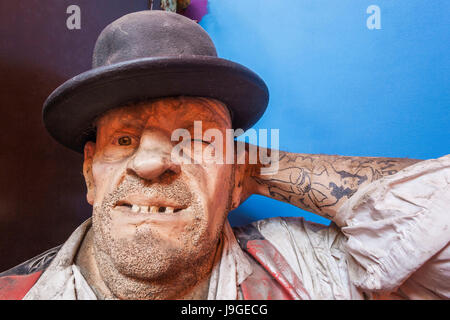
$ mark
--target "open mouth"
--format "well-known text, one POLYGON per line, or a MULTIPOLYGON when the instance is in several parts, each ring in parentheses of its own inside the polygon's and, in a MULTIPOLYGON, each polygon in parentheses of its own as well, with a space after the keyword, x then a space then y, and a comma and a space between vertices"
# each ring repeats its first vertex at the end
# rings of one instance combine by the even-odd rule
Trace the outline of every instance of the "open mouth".
POLYGON ((119 208, 121 209, 128 210, 134 213, 140 213, 144 214, 148 213, 161 214, 171 214, 178 213, 187 208, 187 206, 178 206, 160 205, 156 205, 144 204, 146 205, 132 203, 125 201, 119 201, 115 206, 115 208, 119 208))

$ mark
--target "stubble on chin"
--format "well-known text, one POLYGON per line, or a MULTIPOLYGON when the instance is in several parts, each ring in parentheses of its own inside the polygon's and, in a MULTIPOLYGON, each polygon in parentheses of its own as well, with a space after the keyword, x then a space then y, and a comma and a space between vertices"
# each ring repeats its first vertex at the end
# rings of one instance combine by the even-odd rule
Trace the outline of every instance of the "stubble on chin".
POLYGON ((179 247, 169 246, 167 242, 162 239, 157 230, 149 228, 138 229, 132 239, 115 239, 111 232, 111 211, 115 203, 123 197, 123 193, 138 188, 143 188, 139 181, 132 180, 124 183, 126 185, 107 196, 100 206, 94 206, 93 218, 95 257, 101 275, 106 285, 116 297, 123 299, 166 299, 177 298, 186 288, 195 287, 210 271, 212 262, 226 217, 226 212, 220 226, 211 231, 216 235, 209 234, 207 222, 203 212, 204 210, 199 200, 191 193, 186 185, 180 182, 173 186, 164 186, 165 195, 179 197, 178 201, 190 201, 193 214, 192 224, 186 227, 183 233, 179 235, 179 247))

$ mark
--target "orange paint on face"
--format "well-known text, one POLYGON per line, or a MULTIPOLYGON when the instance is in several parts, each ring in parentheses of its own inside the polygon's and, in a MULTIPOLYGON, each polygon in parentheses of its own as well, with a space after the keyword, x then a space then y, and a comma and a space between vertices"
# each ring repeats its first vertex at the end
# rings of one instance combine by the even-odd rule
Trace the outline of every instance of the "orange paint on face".
MULTIPOLYGON (((88 198, 93 205, 93 226, 96 249, 96 259, 104 281, 118 297, 133 290, 135 298, 150 298, 154 292, 148 287, 142 288, 141 280, 163 283, 174 277, 182 277, 186 287, 192 282, 196 282, 211 269, 210 258, 214 255, 223 225, 229 210, 234 181, 233 165, 210 163, 186 164, 171 157, 172 148, 179 142, 171 140, 171 134, 176 129, 191 130, 195 121, 202 121, 202 130, 217 129, 226 137, 225 130, 231 128, 231 120, 227 108, 218 101, 204 98, 181 97, 162 99, 112 110, 101 117, 97 123, 97 143, 88 143, 85 152, 85 172, 88 188, 88 198)), ((192 141, 192 145, 205 143, 201 141, 192 141)))

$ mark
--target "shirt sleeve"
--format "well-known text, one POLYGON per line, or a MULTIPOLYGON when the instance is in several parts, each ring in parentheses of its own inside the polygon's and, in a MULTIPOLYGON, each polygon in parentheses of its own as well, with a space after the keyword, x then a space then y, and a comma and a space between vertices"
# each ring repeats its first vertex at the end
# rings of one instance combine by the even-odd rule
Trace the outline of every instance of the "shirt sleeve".
POLYGON ((415 298, 427 297, 432 298, 450 298, 450 250, 449 246, 450 236, 450 154, 438 159, 426 160, 406 168, 391 176, 385 177, 362 188, 339 209, 334 221, 341 229, 347 240, 344 246, 348 256, 349 278, 355 286, 364 291, 384 293, 399 291, 404 297, 415 298))

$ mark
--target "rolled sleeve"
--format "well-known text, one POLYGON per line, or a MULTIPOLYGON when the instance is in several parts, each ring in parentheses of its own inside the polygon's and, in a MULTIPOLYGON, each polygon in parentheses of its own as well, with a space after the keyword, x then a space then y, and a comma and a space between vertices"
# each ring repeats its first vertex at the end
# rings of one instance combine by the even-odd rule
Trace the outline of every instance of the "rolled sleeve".
POLYGON ((449 297, 450 262, 438 258, 448 255, 450 236, 449 228, 450 222, 450 154, 438 159, 426 160, 404 169, 394 175, 385 177, 362 188, 341 207, 334 220, 348 240, 345 245, 348 256, 349 277, 355 286, 365 291, 378 292, 393 292, 414 275, 420 275, 420 281, 416 283, 422 290, 441 297, 449 297), (431 267, 434 262, 439 266, 435 268, 431 267), (429 269, 435 272, 423 272, 429 269))

